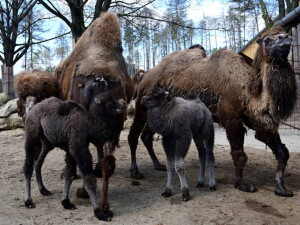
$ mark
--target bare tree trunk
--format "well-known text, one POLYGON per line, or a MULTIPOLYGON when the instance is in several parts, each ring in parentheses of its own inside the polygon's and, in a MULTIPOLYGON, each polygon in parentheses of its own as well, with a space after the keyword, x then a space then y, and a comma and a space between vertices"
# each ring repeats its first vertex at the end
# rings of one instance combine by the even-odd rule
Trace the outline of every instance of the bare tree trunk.
POLYGON ((279 12, 279 20, 280 20, 285 17, 285 9, 284 0, 278 0, 279 12))
POLYGON ((2 70, 2 84, 3 92, 7 94, 10 98, 14 98, 15 96, 13 88, 13 66, 10 67, 5 64, 3 64, 1 68, 2 70))

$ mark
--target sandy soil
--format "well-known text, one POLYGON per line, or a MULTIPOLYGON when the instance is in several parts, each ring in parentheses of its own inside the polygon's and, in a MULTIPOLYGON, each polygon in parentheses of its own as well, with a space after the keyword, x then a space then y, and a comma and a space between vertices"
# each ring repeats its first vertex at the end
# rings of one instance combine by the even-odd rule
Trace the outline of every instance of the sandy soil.
MULTIPOLYGON (((130 159, 130 152, 127 140, 128 130, 123 130, 121 137, 121 147, 116 150, 117 167, 115 173, 111 179, 109 193, 109 200, 115 216, 110 224, 221 224, 299 224, 300 218, 300 153, 292 153, 288 165, 285 178, 286 186, 294 191, 294 197, 290 198, 279 197, 274 195, 274 183, 276 160, 270 151, 249 147, 244 148, 249 158, 244 174, 246 178, 251 180, 258 186, 258 193, 245 193, 237 190, 233 187, 234 169, 230 155, 228 145, 216 145, 214 150, 216 159, 215 170, 217 185, 217 192, 209 192, 207 186, 200 189, 196 188, 199 169, 197 152, 193 143, 186 159, 186 171, 192 199, 187 202, 182 202, 178 178, 175 179, 174 195, 168 199, 161 198, 161 194, 164 190, 167 176, 166 172, 155 171, 149 156, 144 146, 139 142, 137 154, 139 168, 146 178, 141 180, 139 186, 132 186, 129 175, 130 159)), ((60 200, 63 188, 63 182, 60 177, 64 164, 64 151, 54 150, 48 155, 42 171, 45 185, 54 194, 44 198, 38 191, 35 177, 32 178, 32 194, 33 200, 36 205, 36 209, 27 209, 23 204, 24 190, 24 180, 22 170, 24 158, 24 132, 20 130, 0 132, 0 201, 0 224, 107 224, 107 222, 99 221, 94 217, 91 202, 87 199, 78 199, 75 195, 76 189, 82 186, 82 180, 75 180, 71 188, 70 199, 79 209, 72 211, 65 210, 61 205, 60 200)), ((165 163, 165 157, 160 140, 154 143, 159 160, 165 163)), ((96 153, 95 148, 90 148, 96 162, 96 153)), ((98 191, 100 194, 101 179, 98 179, 98 191)))

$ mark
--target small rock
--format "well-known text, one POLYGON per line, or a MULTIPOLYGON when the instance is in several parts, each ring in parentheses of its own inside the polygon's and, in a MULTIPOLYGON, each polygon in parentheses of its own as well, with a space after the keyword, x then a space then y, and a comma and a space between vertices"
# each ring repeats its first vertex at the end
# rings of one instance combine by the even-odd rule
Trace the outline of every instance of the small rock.
POLYGON ((0 130, 9 130, 23 127, 23 123, 21 118, 19 117, 18 117, 17 113, 14 113, 5 118, 0 118, 0 130))
POLYGON ((1 106, 7 102, 8 102, 10 98, 9 97, 6 93, 0 93, 0 106, 1 106))
POLYGON ((0 107, 0 118, 6 117, 16 112, 17 112, 17 100, 19 99, 15 99, 8 101, 8 102, 0 107))

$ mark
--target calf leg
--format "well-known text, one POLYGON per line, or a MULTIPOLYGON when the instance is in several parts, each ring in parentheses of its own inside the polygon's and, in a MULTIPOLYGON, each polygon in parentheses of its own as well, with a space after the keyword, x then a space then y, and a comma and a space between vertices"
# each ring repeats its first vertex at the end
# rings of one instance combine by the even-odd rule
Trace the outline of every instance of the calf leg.
POLYGON ((209 137, 209 138, 204 140, 205 146, 206 148, 206 152, 208 164, 210 175, 209 185, 209 189, 212 191, 215 191, 216 189, 216 183, 214 175, 214 165, 215 159, 213 151, 214 139, 214 137, 209 137))
POLYGON ((252 184, 243 180, 243 170, 244 166, 246 163, 248 158, 244 151, 243 147, 244 141, 244 134, 246 133, 246 129, 244 128, 242 120, 238 119, 233 119, 231 120, 227 120, 225 124, 224 125, 229 142, 231 147, 231 154, 235 167, 235 188, 247 192, 254 192, 258 189, 252 184))
POLYGON ((73 181, 76 174, 76 163, 75 159, 71 156, 69 152, 67 152, 65 162, 66 162, 66 166, 64 170, 63 176, 64 182, 64 186, 61 203, 65 209, 69 209, 73 210, 76 209, 75 205, 70 202, 69 195, 70 185, 71 187, 72 181, 73 181))
POLYGON ((38 188, 40 192, 43 196, 48 196, 52 194, 51 192, 46 189, 43 183, 41 173, 41 169, 45 159, 50 150, 52 150, 52 147, 48 144, 47 144, 45 140, 43 141, 42 142, 42 149, 41 153, 40 153, 38 158, 35 162, 35 171, 38 187, 38 188))
POLYGON ((205 174, 206 156, 206 151, 203 144, 203 140, 201 136, 200 138, 200 135, 196 135, 198 136, 194 136, 194 138, 193 138, 197 148, 198 152, 198 154, 200 162, 200 175, 198 181, 197 187, 203 187, 204 185, 205 178, 205 174))
POLYGON ((187 201, 190 199, 189 188, 186 180, 185 173, 185 166, 184 159, 188 151, 191 141, 191 136, 187 135, 181 137, 176 140, 175 160, 175 169, 179 177, 181 186, 182 194, 183 201, 187 201))
POLYGON ((24 168, 25 184, 26 182, 25 189, 25 199, 24 197, 25 206, 29 208, 35 208, 35 205, 32 200, 31 195, 31 178, 33 173, 34 163, 35 160, 41 150, 41 144, 40 140, 36 139, 32 139, 30 140, 26 140, 25 145, 25 159, 24 168))
POLYGON ((95 216, 100 220, 109 221, 111 220, 111 216, 107 215, 102 209, 100 209, 98 200, 96 195, 96 191, 97 181, 95 175, 94 177, 92 162, 92 156, 89 151, 87 147, 83 147, 79 149, 70 147, 70 153, 76 161, 77 164, 79 168, 83 175, 84 183, 84 188, 88 194, 90 198, 91 202, 93 206, 95 216))
POLYGON ((95 167, 95 176, 101 178, 102 178, 103 174, 102 176, 101 162, 103 158, 103 144, 96 144, 97 151, 98 161, 95 167))
POLYGON ((255 138, 263 142, 269 146, 270 147, 278 162, 277 167, 276 175, 276 179, 275 194, 281 196, 287 197, 291 197, 293 196, 293 192, 291 190, 287 190, 285 186, 284 185, 284 173, 289 157, 289 151, 281 141, 280 138, 278 131, 273 132, 267 131, 256 131, 255 138))
POLYGON ((155 169, 161 171, 166 171, 166 166, 161 164, 157 158, 154 152, 153 147, 153 137, 155 133, 151 131, 146 123, 142 133, 141 138, 148 151, 149 154, 153 162, 155 169))
POLYGON ((163 145, 165 152, 167 156, 167 173, 168 175, 166 188, 164 193, 162 193, 162 196, 165 197, 170 197, 172 196, 173 184, 173 176, 175 168, 175 156, 174 152, 176 148, 176 142, 174 138, 168 136, 164 136, 162 140, 163 145))

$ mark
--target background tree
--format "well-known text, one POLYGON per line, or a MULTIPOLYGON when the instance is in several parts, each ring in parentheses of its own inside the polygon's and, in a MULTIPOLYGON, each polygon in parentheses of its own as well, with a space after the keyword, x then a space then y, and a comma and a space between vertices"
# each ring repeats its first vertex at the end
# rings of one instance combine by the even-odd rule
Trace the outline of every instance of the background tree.
POLYGON ((56 49, 55 49, 57 57, 60 61, 64 60, 68 55, 70 52, 70 39, 67 35, 63 35, 63 34, 67 33, 67 29, 65 27, 63 23, 60 23, 58 30, 56 33, 56 35, 60 37, 55 40, 56 45, 56 49))
POLYGON ((111 4, 111 0, 96 0, 94 7, 94 12, 93 17, 89 14, 85 19, 85 13, 84 8, 88 1, 89 0, 67 0, 63 1, 45 0, 38 0, 40 4, 41 4, 48 10, 56 16, 63 20, 70 29, 72 34, 72 37, 75 43, 76 43, 79 38, 83 33, 86 29, 85 21, 89 19, 93 21, 94 20, 99 17, 100 13, 108 10, 111 4), (65 3, 69 7, 69 12, 62 10, 65 3), (69 14, 71 17, 69 20, 69 14))
MULTIPOLYGON (((2 81, 3 91, 8 94, 12 97, 14 96, 12 85, 13 77, 13 67, 16 62, 26 53, 32 41, 32 31, 30 25, 21 28, 21 23, 31 11, 36 4, 37 0, 31 1, 26 2, 25 0, 1 0, 0 5, 0 23, 1 39, 2 49, 0 53, 0 59, 3 64, 2 69, 2 81), (17 44, 18 37, 24 34, 25 30, 28 34, 26 43, 17 44)), ((31 24, 36 24, 33 20, 31 24)))

